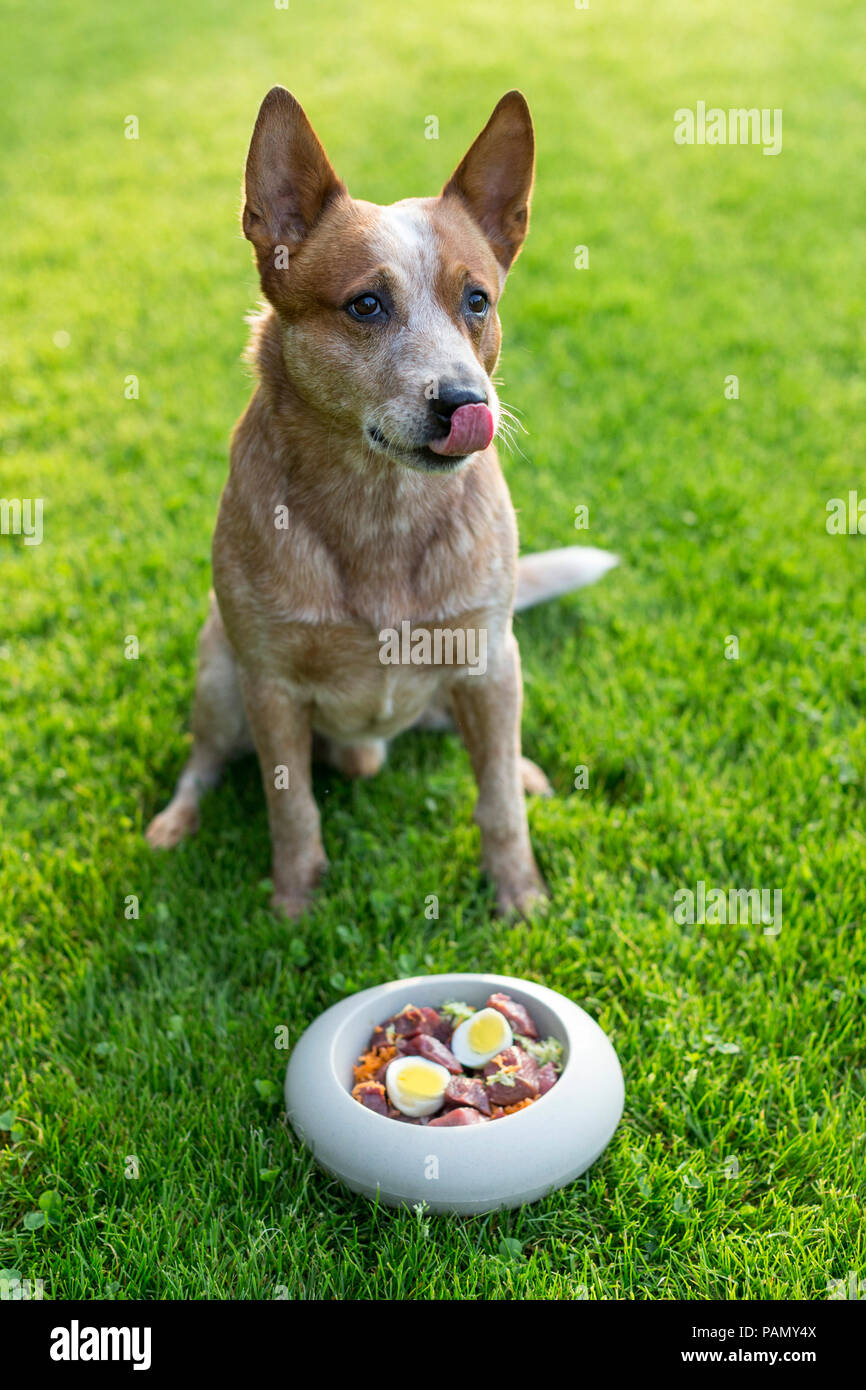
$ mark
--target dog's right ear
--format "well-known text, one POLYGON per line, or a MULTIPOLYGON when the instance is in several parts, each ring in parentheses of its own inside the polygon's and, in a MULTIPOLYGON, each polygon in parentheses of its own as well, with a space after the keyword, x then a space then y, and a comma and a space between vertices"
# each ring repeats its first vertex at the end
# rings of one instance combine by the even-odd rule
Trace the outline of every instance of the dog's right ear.
POLYGON ((301 106, 285 88, 276 85, 266 95, 258 114, 246 163, 242 223, 245 236, 253 243, 262 273, 268 263, 273 266, 276 249, 285 246, 289 255, 303 242, 323 210, 335 195, 346 192, 301 106))
POLYGON ((502 268, 507 271, 518 253, 528 230, 530 201, 534 174, 534 134, 528 103, 521 92, 513 89, 501 98, 487 124, 442 190, 442 197, 458 197, 484 232, 502 268))

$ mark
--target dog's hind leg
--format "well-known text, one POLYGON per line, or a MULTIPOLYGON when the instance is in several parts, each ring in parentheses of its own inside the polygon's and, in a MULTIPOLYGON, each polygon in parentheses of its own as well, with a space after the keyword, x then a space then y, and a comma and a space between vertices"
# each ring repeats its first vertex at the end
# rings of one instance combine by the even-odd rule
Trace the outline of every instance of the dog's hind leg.
POLYGON ((535 763, 529 759, 522 756, 520 760, 520 774, 522 786, 525 794, 530 795, 537 795, 548 798, 554 795, 553 788, 542 769, 535 763))
POLYGON ((343 775, 352 778, 371 778, 383 767, 387 754, 387 742, 383 739, 372 739, 350 743, 343 743, 327 738, 317 736, 314 740, 313 760, 324 762, 340 771, 343 775))
MULTIPOLYGON (((455 729, 454 719, 450 706, 445 704, 444 698, 440 697, 429 705, 412 725, 413 729, 428 731, 451 731, 455 729)), ((528 795, 538 795, 548 798, 554 795, 553 789, 543 770, 536 764, 526 757, 520 757, 520 778, 524 793, 528 795)))
POLYGON ((199 828, 198 808, 202 795, 218 782, 226 762, 244 752, 253 750, 252 738, 246 718, 235 659, 226 635, 216 601, 212 595, 210 612, 201 631, 195 694, 192 717, 193 749, 170 802, 151 822, 145 835, 152 848, 171 848, 199 828))

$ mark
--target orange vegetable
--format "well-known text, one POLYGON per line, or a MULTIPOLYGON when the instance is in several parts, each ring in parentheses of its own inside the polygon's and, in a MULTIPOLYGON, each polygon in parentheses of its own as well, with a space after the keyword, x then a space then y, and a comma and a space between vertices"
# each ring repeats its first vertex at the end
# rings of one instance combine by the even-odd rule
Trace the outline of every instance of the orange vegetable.
MULTIPOLYGON (((356 1092, 363 1086, 369 1084, 369 1079, 359 1081, 353 1089, 352 1091, 352 1095, 356 1100, 360 1099, 356 1092)), ((372 1083, 377 1091, 381 1093, 384 1098, 385 1093, 385 1088, 379 1083, 372 1083)))
POLYGON ((515 1113, 533 1104, 540 1097, 527 1097, 511 1106, 504 1107, 494 1106, 492 1112, 492 1118, 496 1119, 508 1115, 515 1113))
POLYGON ((396 1055, 396 1046, 383 1049, 369 1051, 361 1055, 358 1063, 353 1066, 353 1072, 356 1084, 372 1079, 381 1067, 391 1061, 396 1055))

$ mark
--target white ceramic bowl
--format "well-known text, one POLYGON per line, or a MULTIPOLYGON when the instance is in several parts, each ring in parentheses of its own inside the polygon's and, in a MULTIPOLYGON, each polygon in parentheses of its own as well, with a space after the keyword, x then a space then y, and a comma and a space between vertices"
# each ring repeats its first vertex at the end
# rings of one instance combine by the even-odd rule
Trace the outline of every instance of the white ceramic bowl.
POLYGON ((407 978, 362 991, 327 1009, 303 1034, 289 1059, 284 1090, 290 1123, 324 1169, 338 1177, 354 1191, 393 1206, 425 1201, 431 1211, 473 1214, 531 1202, 575 1179, 597 1159, 612 1137, 623 1110, 624 1086, 618 1058, 605 1034, 585 1011, 557 992, 534 983, 497 975, 458 973, 407 978), (409 1004, 436 1007, 454 998, 480 1008, 493 991, 504 991, 528 1008, 542 1038, 553 1034, 564 1046, 564 1065, 556 1086, 529 1108, 487 1124, 445 1128, 407 1125, 369 1111, 351 1097, 352 1065, 365 1049, 373 1027, 409 1004))

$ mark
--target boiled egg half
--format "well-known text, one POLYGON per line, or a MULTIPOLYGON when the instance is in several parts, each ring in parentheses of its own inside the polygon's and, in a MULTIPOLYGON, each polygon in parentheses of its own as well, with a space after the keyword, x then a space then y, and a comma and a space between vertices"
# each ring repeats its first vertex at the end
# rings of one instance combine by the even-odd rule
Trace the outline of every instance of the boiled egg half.
POLYGON ((427 1116, 442 1106, 445 1090, 451 1078, 447 1069, 438 1063, 420 1056, 396 1057, 388 1066, 385 1075, 385 1087, 391 1103, 402 1113, 411 1117, 427 1116))
POLYGON ((453 1034, 450 1045, 451 1050, 462 1065, 475 1068, 482 1066, 494 1058, 498 1053, 512 1044, 513 1034, 507 1019, 494 1008, 485 1008, 476 1012, 457 1027, 453 1034))

